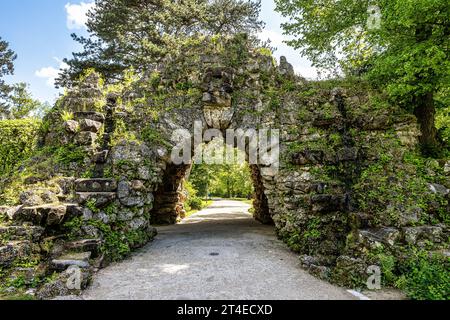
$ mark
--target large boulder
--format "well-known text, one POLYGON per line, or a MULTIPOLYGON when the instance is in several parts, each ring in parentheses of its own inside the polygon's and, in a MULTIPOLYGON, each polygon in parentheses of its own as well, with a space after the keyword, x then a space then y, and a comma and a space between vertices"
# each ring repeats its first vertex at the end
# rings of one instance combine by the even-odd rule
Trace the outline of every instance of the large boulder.
POLYGON ((132 183, 123 180, 119 182, 117 191, 117 195, 119 200, 121 204, 127 207, 142 207, 145 205, 145 201, 144 196, 142 192, 134 190, 132 187, 132 183))
POLYGON ((49 226, 58 225, 62 223, 65 217, 67 211, 67 207, 63 205, 40 205, 42 206, 22 207, 13 215, 13 220, 17 222, 28 222, 32 223, 36 225, 49 226))

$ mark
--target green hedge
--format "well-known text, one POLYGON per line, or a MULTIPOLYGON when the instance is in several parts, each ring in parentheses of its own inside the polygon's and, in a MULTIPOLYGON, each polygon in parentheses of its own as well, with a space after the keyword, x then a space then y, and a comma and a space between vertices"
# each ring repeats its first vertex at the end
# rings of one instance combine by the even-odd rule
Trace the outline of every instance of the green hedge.
POLYGON ((36 146, 41 122, 39 119, 31 119, 8 120, 0 120, 0 175, 11 172, 18 163, 30 156, 36 146))

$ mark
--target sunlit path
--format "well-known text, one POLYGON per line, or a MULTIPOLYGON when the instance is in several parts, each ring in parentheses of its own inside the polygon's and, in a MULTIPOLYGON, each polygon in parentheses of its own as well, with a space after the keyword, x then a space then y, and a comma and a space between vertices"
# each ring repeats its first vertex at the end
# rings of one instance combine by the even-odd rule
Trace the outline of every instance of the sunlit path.
POLYGON ((93 284, 84 294, 83 299, 350 299, 354 298, 343 289, 317 279, 308 274, 299 267, 298 256, 288 250, 282 242, 276 239, 273 228, 256 222, 248 212, 250 206, 242 202, 234 201, 220 200, 177 225, 158 228, 159 234, 153 242, 137 252, 129 259, 106 268, 94 276, 93 284))

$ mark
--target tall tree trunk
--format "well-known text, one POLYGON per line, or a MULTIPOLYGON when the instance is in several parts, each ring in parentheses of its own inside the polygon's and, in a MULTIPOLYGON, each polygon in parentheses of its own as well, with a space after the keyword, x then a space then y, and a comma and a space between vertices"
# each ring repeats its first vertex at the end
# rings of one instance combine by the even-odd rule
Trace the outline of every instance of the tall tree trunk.
POLYGON ((439 145, 437 137, 437 131, 435 125, 435 113, 434 96, 432 92, 431 92, 415 98, 414 104, 415 106, 414 113, 418 120, 420 126, 421 134, 419 141, 421 144, 424 154, 429 155, 435 155, 438 151, 439 145))
MULTIPOLYGON (((437 136, 437 131, 435 125, 435 114, 434 95, 433 91, 430 91, 414 98, 414 113, 418 120, 420 126, 421 134, 419 141, 421 143, 422 151, 425 155, 429 155, 431 156, 436 155, 439 151, 439 146, 437 136)), ((432 26, 425 24, 421 24, 416 27, 416 39, 417 43, 427 41, 432 35, 432 26)), ((418 81, 427 81, 427 79, 422 79, 421 75, 418 75, 418 81)))

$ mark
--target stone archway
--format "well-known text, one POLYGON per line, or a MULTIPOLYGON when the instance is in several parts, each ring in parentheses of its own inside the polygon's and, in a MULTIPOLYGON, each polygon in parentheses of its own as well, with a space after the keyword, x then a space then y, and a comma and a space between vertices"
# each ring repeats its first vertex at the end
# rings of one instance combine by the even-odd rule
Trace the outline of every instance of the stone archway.
MULTIPOLYGON (((292 66, 283 58, 277 66, 271 56, 248 43, 245 38, 221 39, 221 45, 207 39, 200 43, 195 54, 170 58, 139 80, 107 96, 97 74, 91 73, 63 98, 45 120, 47 125, 41 144, 45 147, 25 165, 22 172, 11 178, 12 183, 3 189, 8 195, 15 194, 10 207, 0 207, 0 214, 8 216, 7 232, 11 232, 14 242, 2 247, 1 265, 11 266, 15 259, 38 254, 49 259, 52 264, 50 271, 69 260, 62 253, 75 250, 94 252, 95 259, 118 260, 134 249, 145 244, 156 234, 151 222, 174 223, 183 212, 178 188, 190 165, 175 165, 171 159, 171 151, 178 143, 171 135, 177 130, 194 131, 196 121, 200 121, 202 135, 208 128, 223 131, 230 128, 246 130, 280 129, 280 165, 277 171, 266 165, 252 165, 252 176, 257 196, 255 200, 255 218, 264 223, 273 222, 278 236, 302 256, 303 265, 314 274, 351 286, 354 279, 367 280, 366 267, 374 263, 372 251, 381 244, 389 249, 393 255, 409 245, 427 241, 435 248, 440 249, 448 237, 448 227, 442 224, 433 225, 437 214, 412 206, 406 211, 394 199, 376 212, 359 204, 377 183, 368 175, 360 172, 372 166, 402 170, 411 178, 411 164, 404 163, 403 156, 417 147, 419 132, 415 118, 396 107, 371 108, 371 101, 366 87, 336 88, 328 83, 313 83, 294 75, 292 66), (61 250, 53 253, 32 251, 41 247, 30 245, 59 237, 65 240, 58 244, 61 250), (420 215, 429 218, 429 225, 416 226, 420 215), (27 189, 16 191, 17 181, 21 181, 27 189), (70 121, 62 116, 63 112, 73 113, 70 121)), ((422 189, 437 193, 441 189, 424 185, 422 189)))
MULTIPOLYGON (((157 224, 175 223, 184 213, 183 204, 182 183, 191 166, 192 158, 198 145, 203 142, 203 137, 208 130, 215 130, 215 134, 225 137, 229 130, 240 130, 241 134, 233 137, 232 141, 224 141, 233 147, 237 147, 246 154, 247 161, 249 157, 249 151, 248 130, 256 133, 260 124, 254 116, 245 115, 246 111, 251 110, 256 114, 262 113, 264 109, 261 93, 255 98, 240 105, 234 94, 249 91, 257 92, 261 89, 260 72, 276 73, 278 68, 261 55, 255 55, 253 63, 247 66, 253 77, 245 80, 238 88, 235 80, 238 69, 216 64, 220 57, 213 55, 204 57, 199 78, 201 83, 199 84, 201 101, 185 110, 185 108, 170 110, 162 114, 154 130, 160 132, 171 145, 168 149, 173 148, 180 142, 174 139, 174 131, 183 131, 191 137, 187 148, 191 153, 186 164, 175 165, 169 157, 169 150, 164 153, 164 169, 161 175, 160 182, 153 193, 155 199, 153 208, 151 212, 151 222, 157 224), (199 133, 201 137, 194 136, 199 133)), ((262 176, 265 175, 267 181, 273 180, 275 175, 271 170, 271 164, 259 164, 253 163, 251 167, 251 176, 255 191, 254 198, 255 219, 266 224, 273 223, 265 190, 265 181, 262 176)), ((263 127, 277 129, 269 123, 263 123, 263 127)), ((294 78, 293 74, 284 75, 294 78)), ((211 136, 205 139, 210 142, 211 136)), ((255 149, 254 153, 260 151, 255 149)), ((269 146, 267 151, 271 151, 269 146)))

